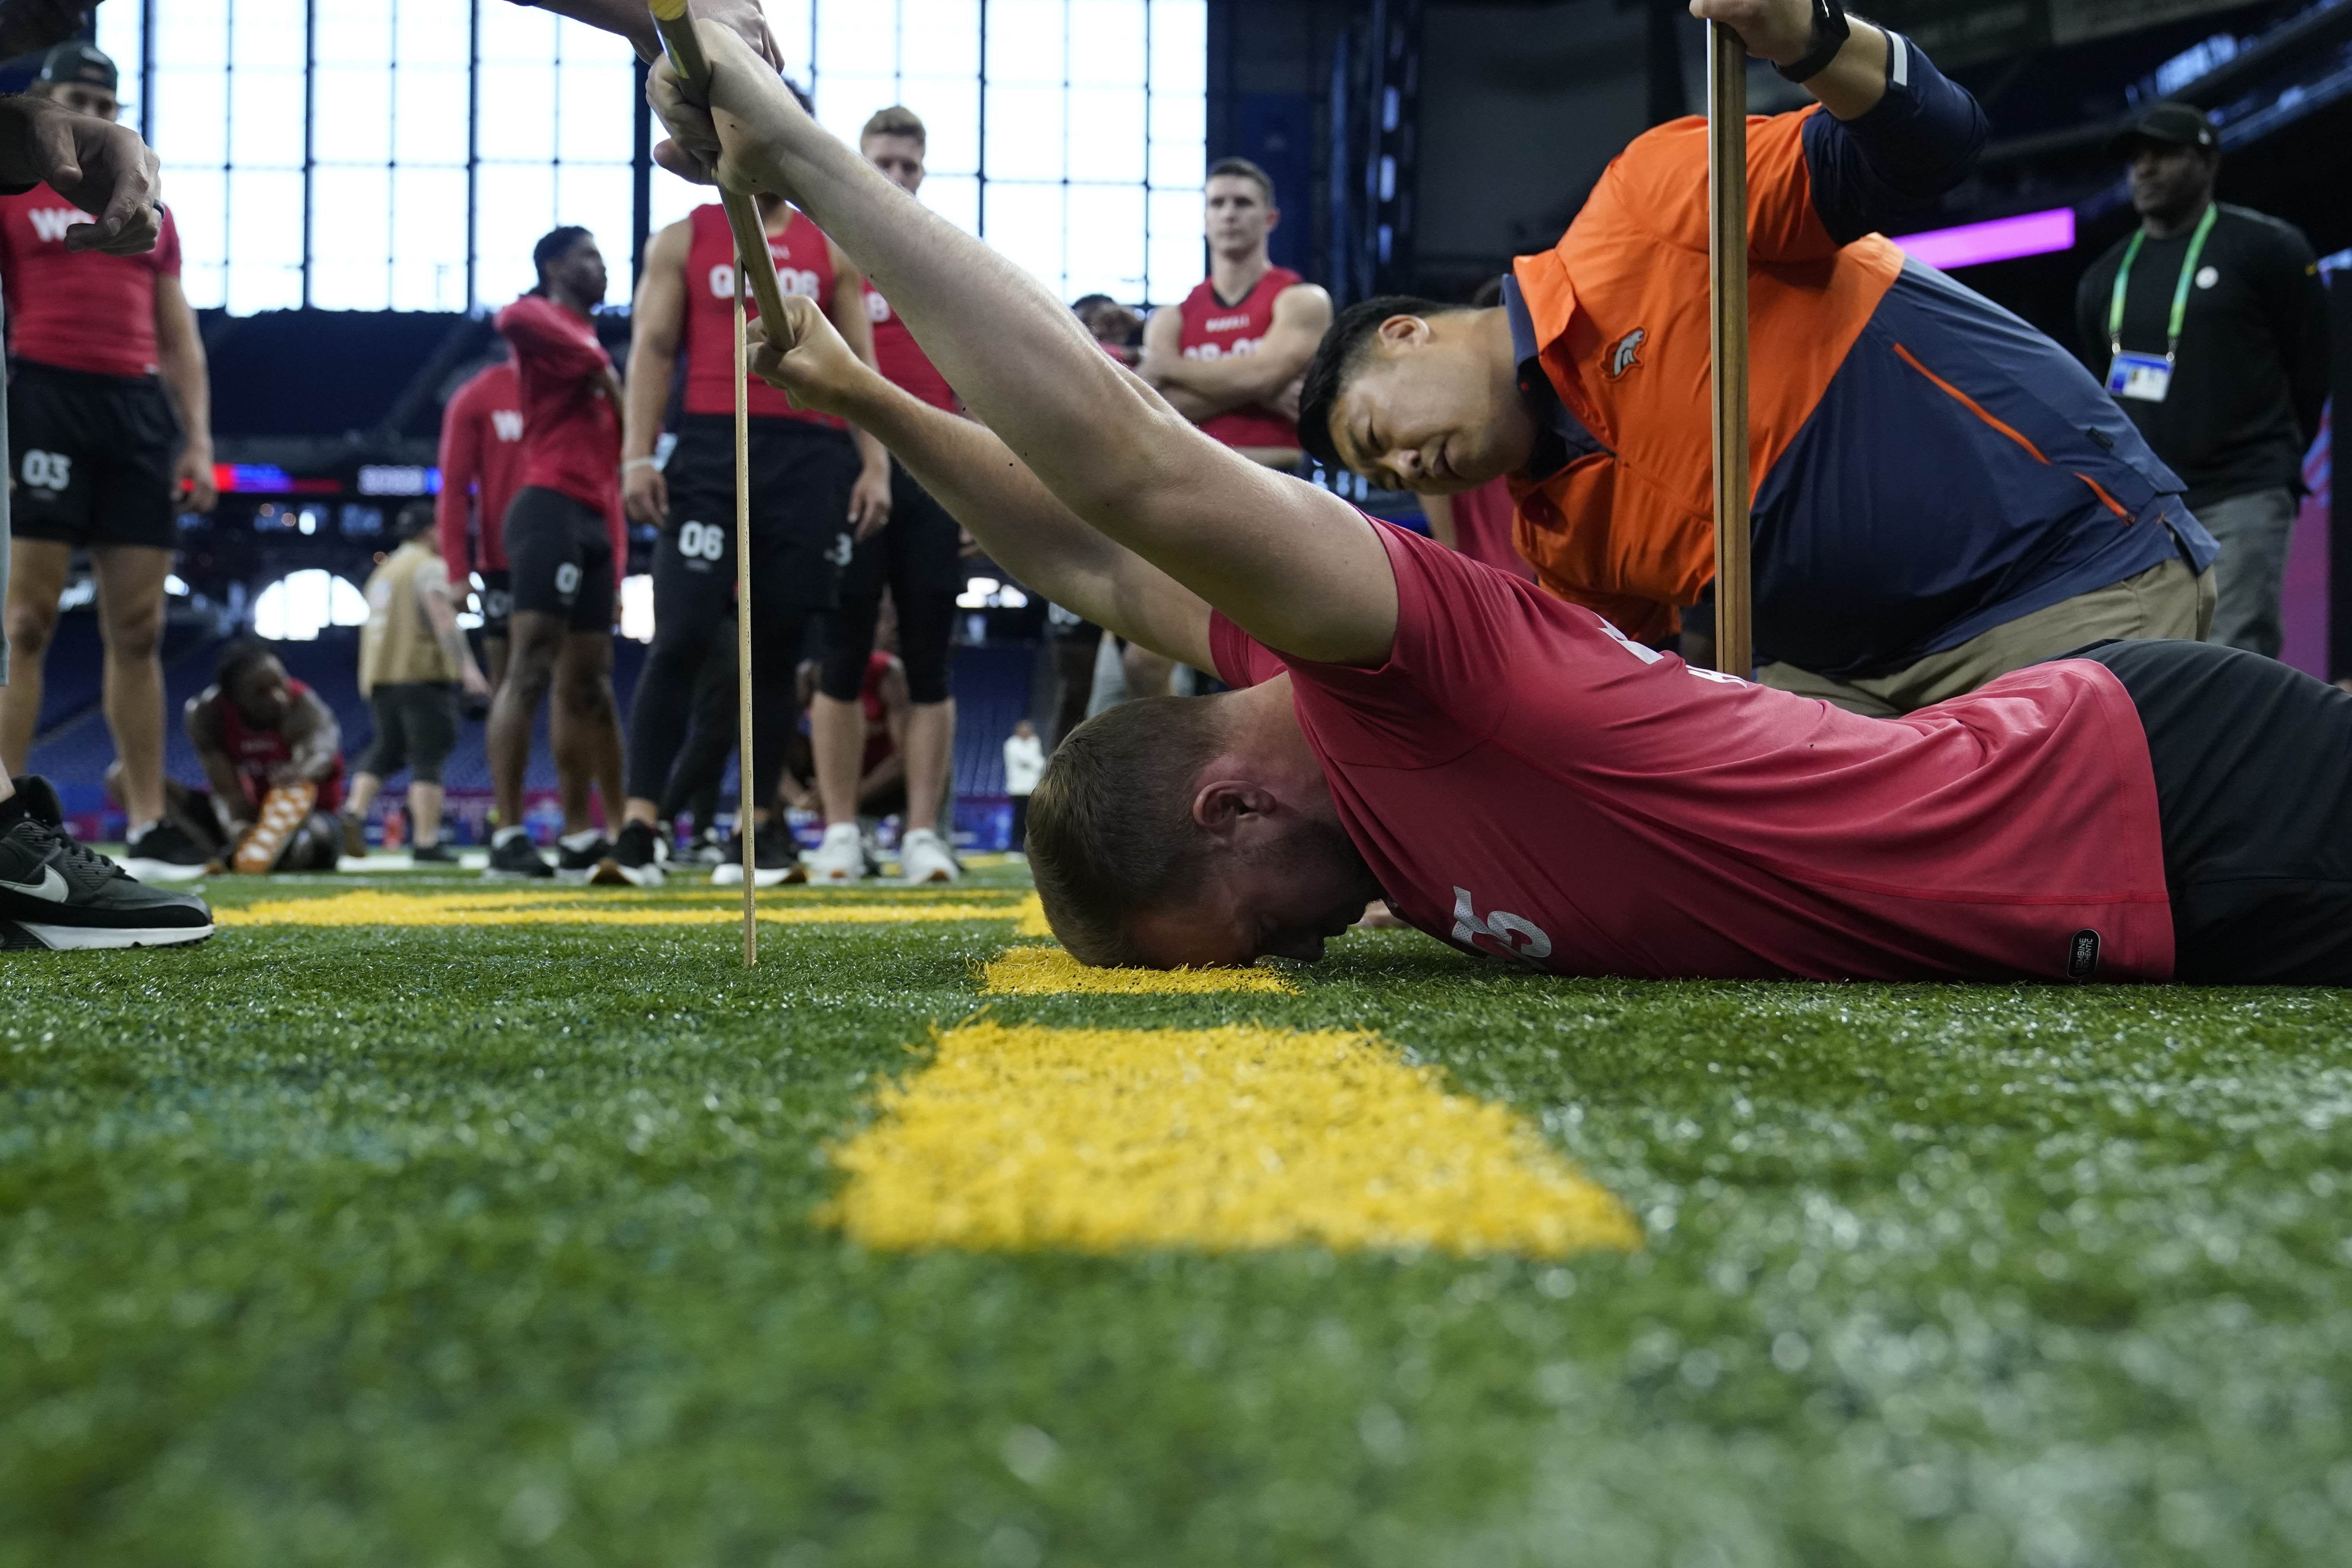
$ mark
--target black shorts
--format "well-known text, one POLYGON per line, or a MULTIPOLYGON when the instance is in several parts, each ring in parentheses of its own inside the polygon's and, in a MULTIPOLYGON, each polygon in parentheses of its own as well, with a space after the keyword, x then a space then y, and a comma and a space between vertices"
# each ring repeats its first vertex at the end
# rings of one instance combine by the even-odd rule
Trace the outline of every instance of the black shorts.
POLYGON ((887 588, 898 618, 898 647, 912 702, 927 705, 943 702, 951 695, 949 673, 957 596, 964 585, 961 529, 951 515, 901 467, 894 462, 891 520, 882 531, 859 542, 842 584, 840 608, 824 623, 822 689, 837 700, 850 700, 862 688, 866 662, 874 644, 881 595, 887 588))
MULTIPOLYGON (((793 420, 751 420, 749 444, 753 552, 751 580, 755 616, 765 609, 830 609, 854 540, 846 513, 858 464, 856 450, 846 432, 793 420)), ((655 552, 656 625, 673 612, 712 616, 726 614, 737 578, 733 427, 731 416, 686 415, 665 473, 669 497, 668 520, 655 552)))
POLYGON ((509 565, 512 610, 561 616, 575 631, 611 632, 615 604, 613 550, 606 515, 573 498, 543 487, 527 486, 516 493, 504 518, 502 538, 509 565))
POLYGON ((385 780, 408 766, 415 783, 441 784, 444 764, 454 749, 457 736, 458 710, 456 686, 446 682, 398 682, 375 685, 368 698, 376 731, 360 764, 360 771, 385 780))
POLYGON ((886 585, 902 608, 915 599, 946 595, 950 600, 963 589, 961 528, 946 509, 894 460, 892 467, 892 510, 887 527, 858 543, 840 586, 843 601, 878 600, 886 585))
POLYGON ((77 546, 125 545, 176 551, 179 546, 173 464, 181 446, 181 431, 158 379, 97 374, 19 361, 11 365, 7 413, 13 456, 13 526, 16 536, 77 546))
POLYGON ((481 633, 487 638, 507 639, 509 636, 509 623, 513 604, 510 569, 485 569, 478 574, 483 584, 480 598, 482 621, 481 633))
POLYGON ((2352 984, 2352 695, 2251 652, 2200 643, 2154 640, 2101 643, 2072 654, 2107 665, 2130 694, 2147 735, 2156 781, 2164 862, 2176 941, 2175 979, 2194 984, 2352 984))

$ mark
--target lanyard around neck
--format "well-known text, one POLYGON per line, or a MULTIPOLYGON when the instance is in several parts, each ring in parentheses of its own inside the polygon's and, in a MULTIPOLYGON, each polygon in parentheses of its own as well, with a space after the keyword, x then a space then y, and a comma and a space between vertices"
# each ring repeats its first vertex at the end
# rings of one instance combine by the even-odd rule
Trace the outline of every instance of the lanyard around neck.
MULTIPOLYGON (((2189 292, 2203 247, 2218 218, 2218 203, 2209 203, 2195 229, 2180 268, 2170 309, 2166 359, 2168 365, 2174 361, 2181 336, 2189 292)), ((2147 234, 2144 227, 2134 234, 2120 264, 2111 296, 2110 325, 2111 353, 2121 353, 2121 336, 2129 277, 2147 234)))

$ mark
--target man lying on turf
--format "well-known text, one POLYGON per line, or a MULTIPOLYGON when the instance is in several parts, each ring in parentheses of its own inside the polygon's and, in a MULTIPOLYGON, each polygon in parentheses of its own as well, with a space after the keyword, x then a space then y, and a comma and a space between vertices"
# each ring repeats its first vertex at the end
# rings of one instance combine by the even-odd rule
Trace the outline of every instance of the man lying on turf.
POLYGON ((684 103, 667 65, 655 72, 654 100, 680 139, 661 151, 673 168, 710 153, 726 184, 792 198, 866 268, 983 426, 934 411, 863 368, 799 301, 756 363, 772 383, 878 436, 1014 576, 1090 619, 1241 688, 1209 700, 1150 699, 1110 709, 1064 741, 1032 801, 1031 860, 1051 924, 1073 954, 1096 964, 1228 964, 1274 953, 1311 960, 1378 895, 1412 924, 1457 946, 1556 973, 1706 977, 2352 980, 2352 699, 2260 658, 2189 643, 2120 643, 2006 676, 1971 695, 1885 721, 1709 673, 1625 640, 1593 614, 1358 512, 1332 495, 1249 463, 1202 435, 1090 342, 1076 320, 1014 265, 906 197, 801 110, 772 71, 723 28, 704 25, 719 121, 684 103))

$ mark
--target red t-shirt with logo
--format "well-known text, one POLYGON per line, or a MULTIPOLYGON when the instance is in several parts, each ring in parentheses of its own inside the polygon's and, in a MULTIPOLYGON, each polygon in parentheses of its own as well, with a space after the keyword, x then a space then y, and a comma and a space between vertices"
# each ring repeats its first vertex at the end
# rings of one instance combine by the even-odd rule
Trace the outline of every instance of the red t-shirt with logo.
POLYGON ((1376 526, 1396 574, 1400 625, 1390 659, 1376 669, 1318 664, 1280 657, 1217 616, 1212 633, 1219 674, 1237 687, 1290 673, 1297 721, 1324 768, 1342 824, 1403 920, 1444 941, 1554 973, 1671 978, 2068 979, 2080 932, 2096 932, 2096 961, 2071 977, 2137 982, 2168 979, 2175 958, 2151 764, 2136 708, 2109 669, 2084 660, 2036 666, 1900 719, 1878 720, 1713 673, 1626 641, 1597 616, 1402 530, 1376 526))
POLYGON ((157 278, 182 274, 182 246, 171 210, 160 209, 161 234, 154 250, 131 257, 67 251, 63 238, 69 225, 93 220, 45 184, 25 193, 0 196, 0 290, 5 290, 10 350, 18 358, 63 368, 120 377, 154 376, 158 369, 154 301, 157 278))
POLYGON ((619 508, 620 411, 611 405, 598 374, 613 367, 589 319, 539 295, 526 295, 499 312, 494 324, 514 350, 525 429, 521 484, 552 489, 613 516, 619 508))
MULTIPOLYGON (((223 745, 245 788, 247 809, 258 809, 272 787, 271 771, 292 757, 292 746, 281 729, 258 729, 247 721, 238 707, 213 689, 223 745)), ((344 793, 344 758, 339 750, 328 774, 319 782, 316 809, 331 813, 341 806, 344 793)), ((312 689, 299 679, 289 678, 288 689, 296 702, 312 695, 312 689)))
MULTIPOLYGON (((1228 304, 1218 298, 1212 281, 1205 279, 1188 295, 1180 307, 1181 354, 1187 359, 1212 360, 1253 353, 1273 324, 1275 302, 1284 290, 1303 281, 1299 273, 1275 266, 1240 300, 1228 304)), ((1300 446, 1295 422, 1259 406, 1248 405, 1202 421, 1200 429, 1230 447, 1293 447, 1300 446)))
POLYGON ((877 366, 887 380, 929 405, 953 414, 958 406, 954 392, 887 300, 869 280, 865 287, 864 303, 872 327, 877 366))
POLYGON ((445 409, 440 443, 441 489, 436 502, 436 521, 442 556, 458 584, 473 570, 498 571, 508 569, 500 531, 506 508, 521 481, 524 427, 520 381, 511 361, 487 366, 457 389, 445 409), (478 553, 471 534, 478 531, 478 553))
MULTIPOLYGON (((735 251, 731 231, 719 205, 699 206, 688 216, 691 237, 687 265, 686 373, 683 408, 688 414, 734 414, 734 328, 735 251)), ((794 209, 783 232, 767 237, 782 293, 808 297, 830 312, 836 279, 828 239, 814 222, 794 209)), ((798 421, 838 429, 845 426, 841 419, 812 409, 794 409, 784 394, 754 376, 749 377, 748 411, 751 417, 798 421)), ((757 296, 746 296, 747 317, 758 315, 757 296)))

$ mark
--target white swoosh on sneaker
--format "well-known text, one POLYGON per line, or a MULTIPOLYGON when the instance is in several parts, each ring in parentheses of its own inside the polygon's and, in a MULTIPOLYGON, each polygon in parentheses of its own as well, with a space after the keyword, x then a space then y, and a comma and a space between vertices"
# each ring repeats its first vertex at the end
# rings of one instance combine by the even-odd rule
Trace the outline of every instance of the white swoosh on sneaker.
POLYGON ((42 879, 36 883, 26 883, 0 879, 0 888, 16 891, 55 902, 64 902, 71 896, 68 885, 54 865, 44 864, 42 879))

